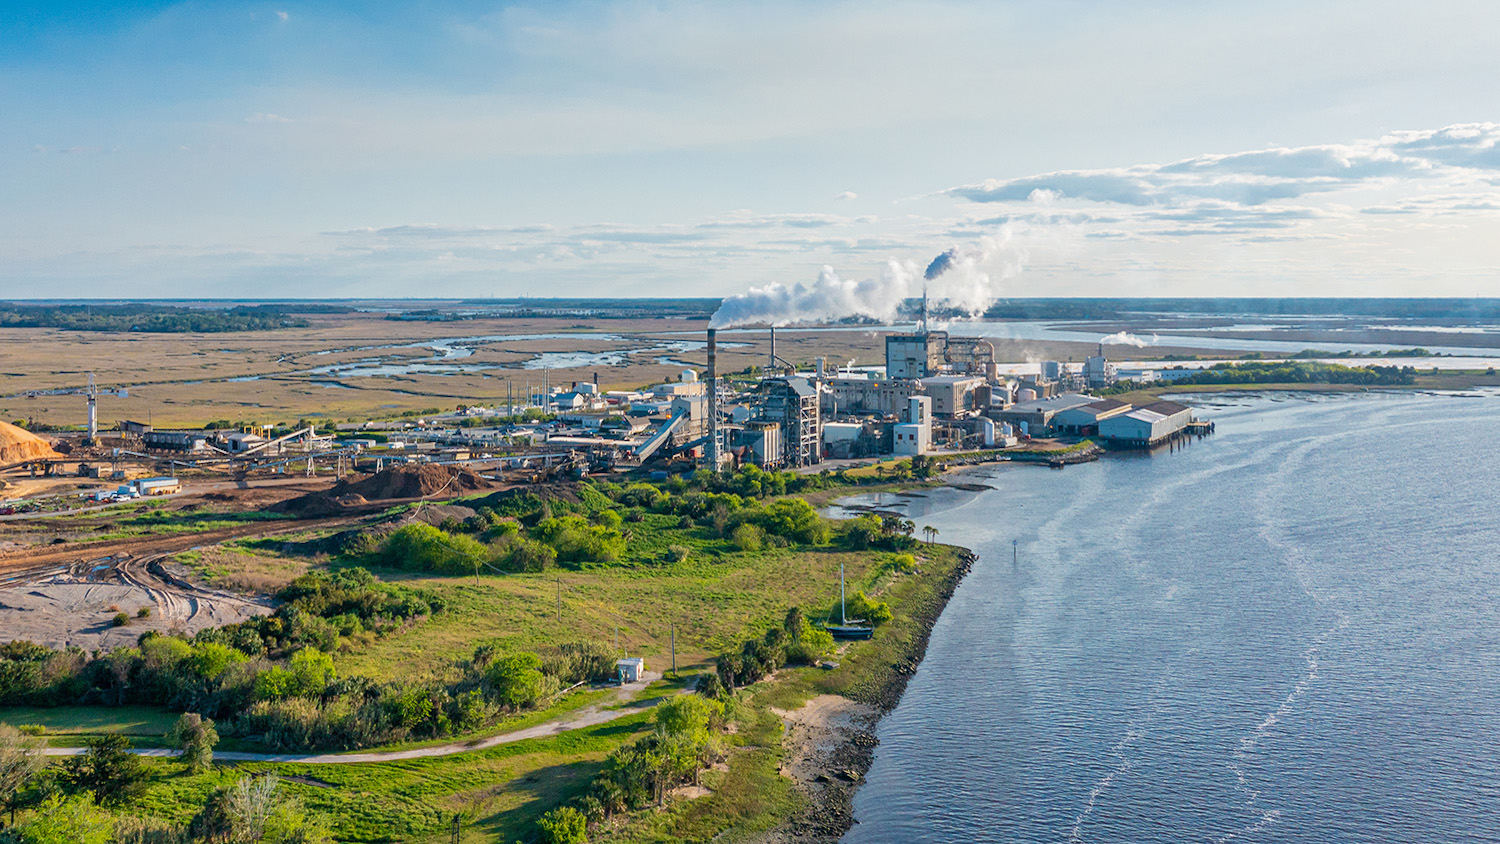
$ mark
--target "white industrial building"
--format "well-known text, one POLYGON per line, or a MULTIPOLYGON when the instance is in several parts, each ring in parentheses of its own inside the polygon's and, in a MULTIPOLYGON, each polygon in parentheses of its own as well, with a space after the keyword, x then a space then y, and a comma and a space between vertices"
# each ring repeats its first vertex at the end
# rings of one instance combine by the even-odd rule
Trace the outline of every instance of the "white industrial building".
POLYGON ((991 391, 985 378, 971 375, 934 375, 920 379, 921 388, 932 400, 932 414, 944 418, 959 418, 983 412, 989 407, 991 391))
POLYGON ((997 414, 995 418, 1002 422, 1007 422, 1017 427, 1025 435, 1034 437, 1045 436, 1053 426, 1054 417, 1064 411, 1100 401, 1097 397, 1074 393, 1069 393, 1061 396, 1021 401, 997 414))
POLYGON ((1185 429, 1193 420, 1191 408, 1170 401, 1160 401, 1099 422, 1099 435, 1103 438, 1120 444, 1147 447, 1157 444, 1185 429))
POLYGON ((1101 422, 1106 419, 1125 414, 1132 410, 1132 405, 1115 399, 1102 399, 1091 403, 1069 408, 1056 413, 1051 421, 1052 428, 1059 433, 1085 435, 1097 433, 1101 422))
POLYGON ((932 450, 932 399, 928 396, 911 396, 909 400, 906 421, 893 427, 893 451, 895 455, 908 456, 925 454, 932 450))

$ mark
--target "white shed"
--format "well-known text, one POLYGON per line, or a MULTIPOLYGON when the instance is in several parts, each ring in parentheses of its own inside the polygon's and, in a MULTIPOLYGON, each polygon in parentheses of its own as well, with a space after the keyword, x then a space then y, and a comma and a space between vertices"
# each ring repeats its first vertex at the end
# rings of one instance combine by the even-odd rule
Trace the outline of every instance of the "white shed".
POLYGON ((619 678, 622 684, 635 683, 639 682, 644 671, 644 659, 640 657, 622 658, 616 661, 619 678))

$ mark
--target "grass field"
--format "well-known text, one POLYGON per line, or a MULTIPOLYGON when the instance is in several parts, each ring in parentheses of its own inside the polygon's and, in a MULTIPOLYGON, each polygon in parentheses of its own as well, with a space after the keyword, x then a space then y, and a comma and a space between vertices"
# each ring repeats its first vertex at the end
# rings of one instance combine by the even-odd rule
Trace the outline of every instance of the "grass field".
POLYGON ((340 672, 378 677, 427 671, 448 660, 469 655, 479 643, 496 642, 512 648, 532 649, 559 642, 594 639, 613 643, 617 625, 621 650, 646 657, 651 669, 669 667, 672 623, 676 623, 678 666, 696 665, 753 630, 778 622, 790 606, 799 605, 809 612, 837 599, 839 564, 844 563, 850 588, 860 588, 886 557, 882 553, 779 549, 719 556, 699 551, 684 562, 530 574, 411 578, 384 571, 382 576, 439 592, 449 601, 449 608, 406 635, 383 638, 360 652, 339 657, 340 672))
POLYGON ((645 733, 649 712, 549 738, 524 741, 457 756, 352 765, 307 765, 252 763, 219 766, 204 774, 188 774, 171 761, 151 761, 154 776, 148 793, 135 805, 146 814, 186 822, 215 788, 228 785, 246 775, 273 772, 285 779, 284 786, 313 810, 330 819, 336 839, 347 842, 448 841, 445 831, 456 813, 464 818, 465 842, 510 842, 531 833, 534 818, 585 786, 609 751, 645 733))
POLYGON ((14 726, 27 725, 45 726, 46 734, 75 736, 117 733, 132 736, 161 737, 178 717, 177 713, 154 707, 130 706, 116 707, 63 706, 59 707, 0 707, 0 721, 14 726))

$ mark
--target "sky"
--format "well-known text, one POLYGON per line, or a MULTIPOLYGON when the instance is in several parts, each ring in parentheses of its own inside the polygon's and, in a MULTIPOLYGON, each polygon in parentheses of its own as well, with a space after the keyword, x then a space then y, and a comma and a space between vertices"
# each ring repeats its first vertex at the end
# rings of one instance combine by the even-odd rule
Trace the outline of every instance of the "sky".
POLYGON ((722 296, 753 289, 791 295, 913 288, 934 256, 953 249, 960 268, 933 282, 951 302, 998 296, 1498 296, 1500 285, 1500 4, 1485 2, 1090 0, 955 2, 346 2, 6 2, 0 10, 0 298, 722 296))

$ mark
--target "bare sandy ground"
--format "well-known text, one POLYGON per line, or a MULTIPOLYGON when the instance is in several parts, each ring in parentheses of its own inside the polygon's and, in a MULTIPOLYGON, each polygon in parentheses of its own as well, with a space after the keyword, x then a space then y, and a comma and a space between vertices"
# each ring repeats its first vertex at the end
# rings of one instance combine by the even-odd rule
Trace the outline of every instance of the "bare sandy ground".
POLYGON ((29 640, 58 650, 74 645, 87 651, 132 645, 148 630, 194 632, 233 623, 270 612, 270 602, 197 586, 167 572, 152 558, 126 557, 82 563, 24 576, 0 584, 0 641, 29 640), (115 626, 113 617, 122 612, 131 618, 127 625, 115 626), (137 611, 144 607, 150 610, 148 618, 137 618, 137 611))
POLYGON ((789 712, 774 710, 784 721, 786 732, 783 743, 785 754, 780 773, 793 780, 808 799, 807 807, 786 823, 752 840, 760 844, 789 844, 793 842, 836 842, 852 822, 852 799, 854 791, 867 768, 876 740, 872 732, 880 716, 879 708, 835 695, 819 695, 797 710, 789 712))

